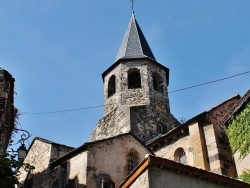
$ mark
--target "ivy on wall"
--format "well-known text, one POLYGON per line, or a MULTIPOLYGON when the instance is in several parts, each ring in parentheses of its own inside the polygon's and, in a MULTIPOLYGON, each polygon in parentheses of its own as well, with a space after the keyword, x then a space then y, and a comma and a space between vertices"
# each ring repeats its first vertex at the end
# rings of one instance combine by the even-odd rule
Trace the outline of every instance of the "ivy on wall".
POLYGON ((239 179, 240 179, 245 182, 250 184, 250 170, 244 170, 240 176, 239 175, 239 179))
MULTIPOLYGON (((245 106, 247 107, 238 114, 230 118, 229 123, 229 125, 226 131, 231 147, 233 154, 234 154, 239 151, 240 155, 240 159, 244 159, 249 153, 250 155, 250 102, 245 106)), ((247 170, 243 171, 239 178, 240 179, 250 184, 250 170, 247 170)))
POLYGON ((232 117, 229 121, 229 125, 226 132, 228 136, 232 151, 235 154, 237 151, 240 152, 240 157, 241 159, 245 157, 250 153, 250 103, 248 103, 245 109, 235 116, 232 117))

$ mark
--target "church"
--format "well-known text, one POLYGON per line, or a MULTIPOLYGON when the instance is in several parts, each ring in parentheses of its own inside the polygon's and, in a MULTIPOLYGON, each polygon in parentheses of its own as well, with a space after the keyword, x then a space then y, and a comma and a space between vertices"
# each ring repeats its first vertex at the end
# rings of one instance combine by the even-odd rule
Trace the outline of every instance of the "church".
POLYGON ((99 188, 130 187, 152 188, 169 187, 250 187, 250 185, 236 179, 241 173, 244 168, 250 168, 249 155, 244 162, 233 156, 225 131, 225 127, 231 115, 245 108, 249 102, 250 90, 242 97, 238 95, 226 100, 209 110, 201 113, 181 124, 171 113, 168 96, 169 74, 169 69, 157 61, 153 54, 133 12, 114 63, 102 73, 104 88, 104 116, 96 125, 90 137, 90 141, 81 145, 77 149, 37 137, 32 141, 24 162, 30 164, 32 168, 20 169, 19 179, 26 187, 39 188, 99 188))

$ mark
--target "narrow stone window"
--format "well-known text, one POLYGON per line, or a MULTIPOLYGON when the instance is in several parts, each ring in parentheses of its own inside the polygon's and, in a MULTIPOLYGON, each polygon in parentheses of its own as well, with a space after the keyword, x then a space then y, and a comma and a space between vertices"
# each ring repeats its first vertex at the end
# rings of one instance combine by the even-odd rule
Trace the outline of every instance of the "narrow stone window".
POLYGON ((163 132, 163 127, 161 123, 159 121, 157 124, 157 132, 158 134, 162 134, 163 132))
POLYGON ((111 177, 107 174, 100 174, 99 173, 98 178, 100 182, 100 185, 99 183, 98 187, 103 188, 115 188, 115 184, 111 179, 111 177))
POLYGON ((113 76, 111 76, 108 82, 108 97, 110 97, 116 93, 116 78, 114 74, 113 76))
POLYGON ((131 69, 133 70, 129 70, 128 75, 128 89, 132 89, 141 88, 141 80, 140 71, 137 69, 131 69))
POLYGON ((109 180, 107 180, 103 179, 102 181, 101 179, 101 188, 115 188, 115 185, 113 181, 109 180))
POLYGON ((186 156, 185 152, 183 148, 178 148, 175 152, 174 156, 175 154, 174 158, 175 156, 175 161, 180 162, 178 163, 186 164, 186 156))
POLYGON ((152 77, 153 79, 153 89, 158 92, 163 93, 164 93, 164 85, 162 77, 157 73, 153 73, 152 77))
POLYGON ((131 173, 135 168, 138 164, 138 160, 139 162, 138 157, 136 154, 132 153, 130 153, 127 160, 129 161, 127 161, 128 167, 128 173, 131 173))

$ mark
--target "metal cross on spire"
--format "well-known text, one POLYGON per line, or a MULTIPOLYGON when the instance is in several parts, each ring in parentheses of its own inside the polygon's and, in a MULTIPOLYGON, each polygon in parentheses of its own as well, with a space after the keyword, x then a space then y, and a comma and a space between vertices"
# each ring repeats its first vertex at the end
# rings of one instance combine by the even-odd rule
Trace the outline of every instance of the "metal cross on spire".
POLYGON ((134 8, 135 0, 130 0, 132 4, 131 8, 132 10, 132 12, 134 12, 134 8))

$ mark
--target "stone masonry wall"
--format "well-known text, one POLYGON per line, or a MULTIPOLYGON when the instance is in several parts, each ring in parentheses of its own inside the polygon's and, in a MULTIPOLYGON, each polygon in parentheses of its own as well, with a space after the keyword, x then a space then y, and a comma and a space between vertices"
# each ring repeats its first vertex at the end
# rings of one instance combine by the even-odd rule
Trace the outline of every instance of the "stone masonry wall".
POLYGON ((247 155, 244 159, 240 158, 240 153, 238 152, 237 151, 234 155, 235 162, 238 176, 241 175, 244 170, 250 169, 250 162, 249 164, 250 159, 250 155, 247 155))
POLYGON ((0 154, 1 154, 6 151, 6 150, 8 146, 12 131, 14 127, 15 115, 16 114, 14 106, 14 78, 6 71, 0 68, 0 154))
POLYGON ((86 188, 87 176, 87 161, 88 151, 83 151, 62 164, 58 166, 53 169, 53 187, 58 187, 58 188, 62 187, 66 187, 65 183, 66 184, 71 181, 75 181, 75 185, 77 185, 77 188, 86 188), (65 170, 67 171, 65 174, 65 170))
POLYGON ((141 141, 146 142, 155 137, 161 134, 165 134, 166 133, 175 127, 179 125, 179 122, 169 113, 164 113, 160 110, 162 109, 154 108, 154 106, 149 105, 147 106, 135 106, 130 108, 131 128, 132 131, 141 141))
POLYGON ((52 171, 49 167, 50 162, 64 155, 73 149, 73 148, 62 145, 57 144, 49 141, 38 138, 35 138, 29 150, 27 155, 24 160, 24 163, 26 163, 33 167, 30 171, 26 169, 20 168, 19 182, 23 182, 27 179, 32 179, 32 187, 35 188, 51 188, 51 186, 53 182, 54 175, 52 171))
POLYGON ((148 171, 147 169, 146 171, 145 171, 134 181, 130 187, 131 188, 140 188, 138 187, 143 188, 150 188, 149 178, 148 171))
POLYGON ((90 137, 91 142, 92 141, 99 140, 111 137, 116 136, 120 134, 126 133, 130 131, 130 126, 129 108, 127 107, 121 107, 113 110, 99 121, 95 127, 90 137))
POLYGON ((162 146, 158 147, 155 152, 157 156, 166 157, 173 160, 173 155, 176 150, 180 147, 184 149, 186 156, 187 160, 187 164, 190 165, 220 174, 232 177, 236 177, 237 174, 230 147, 228 140, 226 136, 225 131, 219 124, 231 108, 239 99, 238 97, 234 97, 216 107, 212 109, 201 117, 197 118, 197 122, 194 121, 187 125, 189 130, 187 136, 183 137, 178 137, 172 142, 162 146))
MULTIPOLYGON (((50 161, 51 151, 51 144, 45 143, 39 140, 35 140, 35 141, 29 151, 29 152, 24 161, 24 163, 28 163, 35 168, 31 171, 33 182, 33 188, 42 188, 40 187, 46 188, 50 188, 52 183, 51 173, 48 167, 50 161)), ((22 182, 25 180, 28 174, 28 171, 26 171, 22 168, 21 167, 20 172, 19 181, 22 182)))
POLYGON ((167 87, 166 72, 161 68, 151 61, 145 60, 138 61, 124 62, 121 63, 105 76, 104 81, 104 87, 105 109, 105 114, 109 113, 112 110, 117 107, 124 105, 129 105, 133 106, 138 105, 148 105, 153 98, 158 98, 159 95, 152 95, 153 87, 153 81, 152 77, 153 73, 157 73, 162 79, 163 83, 165 89, 161 95, 164 96, 157 99, 167 106, 165 107, 169 109, 169 104, 167 91, 167 87), (128 71, 134 69, 139 70, 141 78, 141 88, 133 89, 128 89, 128 71), (116 79, 116 93, 112 96, 108 98, 108 82, 111 76, 115 75, 116 79))
POLYGON ((162 67, 149 60, 135 60, 129 61, 122 62, 107 74, 105 75, 104 82, 105 113, 105 117, 98 122, 91 136, 91 141, 98 140, 106 138, 131 131, 142 141, 146 142, 154 137, 167 132, 180 124, 173 116, 170 112, 168 94, 167 92, 168 74, 162 67), (133 89, 128 89, 128 75, 130 71, 139 71, 140 75, 141 87, 133 89), (109 80, 112 76, 116 76, 115 83, 115 92, 112 96, 108 97, 108 88, 109 80), (155 90, 153 80, 156 76, 161 85, 161 90, 155 90))
POLYGON ((155 153, 158 156, 176 161, 177 160, 175 157, 175 152, 181 148, 184 150, 186 157, 186 164, 192 166, 206 170, 210 170, 209 167, 206 150, 207 152, 206 144, 202 127, 202 125, 197 122, 193 122, 188 126, 188 130, 184 131, 179 130, 181 134, 177 136, 173 136, 171 142, 166 142, 166 145, 162 145, 161 147, 156 148, 155 153))
POLYGON ((189 144, 192 149, 193 157, 193 165, 196 167, 206 170, 210 170, 207 157, 207 147, 205 141, 204 135, 202 127, 202 122, 197 122, 190 125, 189 126, 189 134, 190 132, 189 140, 189 144))
MULTIPOLYGON (((232 177, 236 177, 237 176, 236 169, 232 153, 231 151, 229 142, 224 128, 219 126, 220 122, 224 119, 225 115, 232 109, 235 103, 239 100, 239 96, 236 96, 226 101, 222 104, 216 107, 209 111, 209 120, 212 122, 215 136, 218 153, 217 154, 212 151, 210 152, 209 157, 210 163, 216 163, 215 161, 219 161, 217 163, 221 163, 214 166, 214 170, 212 171, 221 171, 221 174, 232 177), (219 170, 218 168, 216 170, 216 166, 219 167, 220 166, 219 170)), ((214 149, 212 148, 208 148, 212 150, 214 149)))
POLYGON ((93 188, 97 187, 101 187, 100 182, 101 178, 107 178, 111 180, 115 183, 116 188, 125 178, 128 174, 128 156, 131 152, 136 153, 138 158, 138 162, 140 162, 144 159, 145 155, 151 153, 146 149, 145 149, 143 145, 135 139, 132 135, 127 134, 125 135, 121 135, 117 137, 108 139, 89 146, 88 151, 87 186, 93 188))
POLYGON ((184 151, 186 155, 186 161, 187 165, 194 166, 194 156, 192 151, 192 147, 189 142, 189 137, 186 135, 183 136, 179 138, 173 139, 172 142, 155 151, 154 151, 156 156, 157 156, 168 159, 175 161, 175 151, 179 149, 179 148, 183 148, 184 151))
MULTIPOLYGON (((170 187, 177 188, 181 187, 204 188, 225 188, 229 186, 225 185, 221 185, 212 181, 206 180, 203 179, 196 176, 188 175, 184 173, 183 174, 181 173, 169 170, 166 168, 161 168, 157 166, 151 166, 147 169, 149 176, 149 182, 150 188, 155 188, 170 187)), ((144 186, 141 186, 141 188, 144 188, 144 186)))
POLYGON ((112 111, 98 122, 94 130, 91 135, 90 140, 92 141, 99 140, 107 138, 131 131, 137 138, 146 143, 149 140, 160 134, 164 134, 175 127, 179 125, 179 123, 171 114, 167 113, 162 113, 161 111, 150 106, 136 106, 128 107, 123 107, 117 108, 112 111), (157 126, 161 126, 162 130, 163 131, 159 132, 159 127, 157 126))

